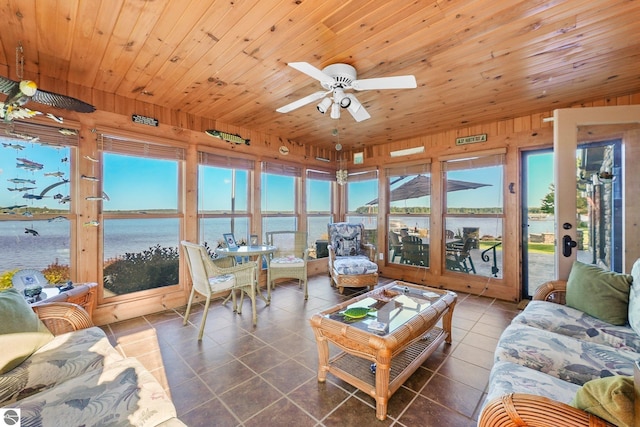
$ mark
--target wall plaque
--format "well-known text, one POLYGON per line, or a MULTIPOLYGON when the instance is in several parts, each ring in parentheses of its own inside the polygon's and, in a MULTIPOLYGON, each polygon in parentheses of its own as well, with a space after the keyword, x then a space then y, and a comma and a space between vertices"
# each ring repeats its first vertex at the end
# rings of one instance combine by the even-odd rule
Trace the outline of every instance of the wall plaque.
POLYGON ((478 134, 480 135, 476 135, 465 137, 456 138, 456 145, 462 145, 476 143, 482 142, 486 142, 487 140, 487 134, 478 134))
POLYGON ((132 122, 140 124, 143 124, 157 127, 159 123, 157 119, 149 117, 133 114, 132 117, 132 122))

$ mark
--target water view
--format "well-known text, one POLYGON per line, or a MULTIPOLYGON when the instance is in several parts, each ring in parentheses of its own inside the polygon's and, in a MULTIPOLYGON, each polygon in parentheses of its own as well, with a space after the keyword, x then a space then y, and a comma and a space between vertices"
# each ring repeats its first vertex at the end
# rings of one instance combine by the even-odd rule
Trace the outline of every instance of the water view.
MULTIPOLYGON (((0 246, 2 250, 0 261, 0 272, 13 269, 43 269, 48 265, 56 262, 63 265, 69 265, 70 247, 70 222, 66 220, 49 222, 45 220, 38 221, 0 221, 0 246)), ((178 219, 166 218, 162 219, 134 219, 108 220, 105 226, 104 259, 114 259, 128 252, 140 252, 156 245, 164 247, 177 247, 179 243, 178 230, 178 219)), ((211 246, 222 240, 222 234, 230 232, 229 220, 225 218, 225 223, 206 221, 204 239, 211 246)), ((315 240, 326 238, 326 218, 310 218, 309 223, 309 246, 315 248, 315 240)), ((501 236, 500 225, 502 221, 486 218, 478 218, 473 221, 475 227, 479 227, 480 235, 501 236)), ((553 232, 553 219, 530 221, 529 233, 553 232)), ((287 218, 269 218, 269 230, 291 229, 291 220, 287 218)), ((407 226, 428 229, 429 225, 426 218, 419 219, 409 217, 403 219, 407 226)), ((469 218, 448 219, 448 227, 454 229, 469 225, 469 218)), ((236 230, 236 239, 246 238, 246 227, 236 230)), ((372 227, 376 224, 365 225, 366 229, 372 227)))

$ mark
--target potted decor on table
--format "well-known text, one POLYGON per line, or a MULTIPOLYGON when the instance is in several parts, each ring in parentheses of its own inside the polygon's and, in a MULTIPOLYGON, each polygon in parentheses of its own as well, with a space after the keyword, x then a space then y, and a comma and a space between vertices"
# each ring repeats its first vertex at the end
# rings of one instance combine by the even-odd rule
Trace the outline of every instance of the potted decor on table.
POLYGON ((19 269, 17 269, 13 270, 5 271, 0 277, 0 291, 3 291, 12 287, 13 286, 13 282, 12 281, 13 277, 18 270, 19 269))

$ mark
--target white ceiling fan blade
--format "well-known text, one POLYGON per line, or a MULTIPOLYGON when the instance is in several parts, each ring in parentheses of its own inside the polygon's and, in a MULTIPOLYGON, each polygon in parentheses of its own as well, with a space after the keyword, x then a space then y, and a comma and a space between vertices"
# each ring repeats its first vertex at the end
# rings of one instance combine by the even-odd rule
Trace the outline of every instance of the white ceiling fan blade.
POLYGON ((351 86, 356 90, 394 89, 408 89, 417 87, 417 83, 415 77, 412 75, 407 75, 403 76, 395 76, 378 78, 374 78, 358 80, 353 81, 351 86))
POLYGON ((357 99, 353 94, 348 94, 346 95, 351 101, 351 103, 347 109, 354 119, 358 122, 368 119, 371 117, 364 107, 357 99))
POLYGON ((286 113, 308 104, 322 98, 326 95, 332 91, 319 91, 312 94, 302 98, 284 106, 277 109, 276 111, 282 113, 286 113))
POLYGON ((314 66, 306 62, 293 62, 286 64, 289 66, 323 83, 332 84, 334 80, 333 78, 314 66))

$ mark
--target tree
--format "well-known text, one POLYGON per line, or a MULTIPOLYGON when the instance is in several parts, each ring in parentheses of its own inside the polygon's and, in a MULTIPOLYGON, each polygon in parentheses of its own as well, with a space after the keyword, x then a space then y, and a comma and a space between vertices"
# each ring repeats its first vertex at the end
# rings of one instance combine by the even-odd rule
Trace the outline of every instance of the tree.
POLYGON ((550 192, 545 195, 541 201, 541 206, 540 211, 549 214, 553 214, 555 209, 555 188, 553 182, 549 187, 550 192))

